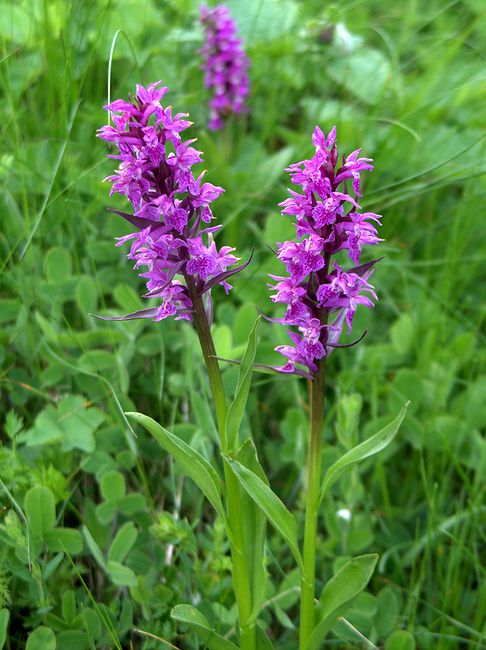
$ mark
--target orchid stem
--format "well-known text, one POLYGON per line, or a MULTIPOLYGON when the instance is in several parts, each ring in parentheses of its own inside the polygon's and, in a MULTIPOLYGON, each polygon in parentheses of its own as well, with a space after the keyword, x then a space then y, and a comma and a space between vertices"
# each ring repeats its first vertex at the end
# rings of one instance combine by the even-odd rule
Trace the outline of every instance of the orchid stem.
POLYGON ((306 501, 305 524, 303 558, 303 571, 301 585, 300 650, 304 650, 312 633, 315 623, 315 569, 318 513, 321 472, 321 453, 323 430, 325 386, 325 357, 319 361, 314 380, 310 382, 310 401, 311 411, 310 434, 307 453, 306 480, 306 501))
MULTIPOLYGON (((251 622, 252 614, 252 601, 247 563, 241 544, 243 539, 243 523, 241 519, 240 489, 237 479, 225 463, 224 470, 226 489, 228 518, 232 536, 230 541, 233 569, 233 582, 239 614, 240 650, 257 650, 255 622, 251 622)), ((201 296, 197 294, 196 288, 190 278, 186 278, 187 284, 193 305, 193 321, 200 343, 207 370, 216 413, 216 418, 220 439, 222 452, 228 452, 225 430, 226 419, 228 407, 216 352, 207 316, 201 296)))

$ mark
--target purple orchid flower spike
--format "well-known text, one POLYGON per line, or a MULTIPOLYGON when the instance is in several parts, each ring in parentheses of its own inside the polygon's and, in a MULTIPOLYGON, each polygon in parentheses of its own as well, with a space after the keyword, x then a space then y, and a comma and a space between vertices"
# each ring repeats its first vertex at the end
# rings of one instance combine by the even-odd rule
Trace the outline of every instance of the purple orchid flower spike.
POLYGON ((344 158, 339 166, 335 126, 327 136, 317 125, 311 138, 316 152, 311 159, 292 164, 288 169, 294 184, 301 187, 302 193, 289 190, 290 197, 281 203, 282 213, 296 217, 296 240, 277 244, 276 256, 284 263, 287 276, 270 276, 275 283, 268 285, 274 292, 270 300, 287 306, 284 317, 268 319, 292 328, 287 330, 293 345, 282 345, 275 349, 288 359, 278 370, 284 373, 302 374, 302 367, 312 377, 320 360, 327 356, 337 347, 347 347, 360 341, 363 337, 351 344, 338 344, 345 323, 350 335, 356 308, 361 305, 371 308, 377 298, 374 288, 368 281, 379 259, 359 265, 362 246, 380 243, 374 223, 380 225, 380 216, 369 212, 360 213, 357 199, 361 197, 360 178, 361 171, 372 171, 373 167, 371 159, 359 157, 360 149, 344 158), (345 249, 355 266, 346 272, 335 260, 331 265, 333 255, 345 249), (348 193, 346 183, 351 180, 353 195, 348 193))
POLYGON ((240 114, 245 108, 245 100, 249 91, 249 82, 247 72, 249 61, 243 49, 241 40, 237 36, 237 30, 236 25, 225 5, 219 5, 211 9, 203 5, 201 9, 200 18, 205 30, 205 44, 201 51, 204 59, 203 69, 205 73, 204 79, 206 88, 213 90, 214 95, 210 101, 210 112, 209 129, 214 130, 222 129, 225 118, 232 114, 240 114))
POLYGON ((177 319, 192 319, 193 297, 206 293, 206 305, 210 303, 209 290, 218 284, 222 285, 227 293, 231 287, 227 279, 244 268, 246 264, 231 268, 240 259, 233 255, 234 249, 226 246, 218 250, 212 234, 221 226, 208 226, 214 217, 209 205, 223 193, 224 189, 203 180, 205 171, 195 178, 191 168, 202 161, 202 153, 193 147, 195 140, 182 141, 181 135, 192 123, 186 119, 189 115, 181 113, 173 115, 171 107, 165 108, 159 103, 167 91, 158 81, 146 87, 137 84, 135 97, 126 101, 119 98, 104 108, 110 112, 114 124, 100 128, 96 136, 116 145, 118 153, 109 157, 120 161, 120 166, 107 180, 112 182, 111 194, 120 193, 127 197, 133 207, 133 214, 108 208, 127 221, 138 230, 118 239, 117 246, 131 243, 127 257, 134 261, 134 267, 146 281, 147 293, 144 297, 157 297, 162 301, 159 306, 112 318, 110 320, 129 320, 137 318, 150 318, 157 321, 173 316, 177 319))

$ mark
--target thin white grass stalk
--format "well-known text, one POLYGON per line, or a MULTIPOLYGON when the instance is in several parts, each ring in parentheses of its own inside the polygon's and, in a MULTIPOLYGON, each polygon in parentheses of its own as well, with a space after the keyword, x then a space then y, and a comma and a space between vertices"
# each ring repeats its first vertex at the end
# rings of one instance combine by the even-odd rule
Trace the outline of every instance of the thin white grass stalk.
MULTIPOLYGON (((120 29, 115 32, 112 40, 109 57, 108 63, 107 84, 107 102, 109 106, 111 103, 111 81, 112 61, 115 47, 118 36, 122 30, 120 29)), ((111 118, 111 111, 108 111, 108 118, 107 122, 110 126, 111 118)))
POLYGON ((159 641, 164 644, 168 647, 173 649, 176 650, 181 650, 178 647, 158 636, 149 632, 136 628, 134 628, 134 631, 139 634, 150 638, 159 641))
POLYGON ((381 650, 375 645, 368 639, 354 626, 346 619, 342 616, 339 620, 363 642, 367 648, 371 648, 373 650, 381 650))
MULTIPOLYGON (((122 29, 118 29, 115 33, 112 40, 109 57, 108 63, 107 84, 107 96, 108 104, 112 103, 111 102, 111 80, 112 62, 115 48, 116 44, 119 34, 123 34, 127 42, 132 54, 136 66, 140 73, 140 67, 136 56, 136 52, 132 44, 130 39, 126 33, 122 29)), ((110 125, 111 117, 111 111, 108 111, 108 125, 110 125)))
MULTIPOLYGON (((179 520, 182 501, 182 494, 184 482, 184 478, 185 477, 181 476, 178 478, 177 489, 175 496, 175 505, 173 513, 174 518, 177 522, 179 520)), ((175 543, 170 543, 167 548, 166 552, 165 561, 165 566, 170 566, 172 562, 173 555, 175 547, 175 543)))

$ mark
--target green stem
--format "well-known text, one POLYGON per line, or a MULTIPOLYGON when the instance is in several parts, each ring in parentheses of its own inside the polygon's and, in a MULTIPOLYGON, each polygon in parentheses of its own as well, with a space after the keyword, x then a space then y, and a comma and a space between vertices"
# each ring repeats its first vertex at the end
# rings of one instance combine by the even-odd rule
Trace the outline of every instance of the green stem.
POLYGON ((308 445, 306 475, 306 507, 303 558, 304 570, 301 583, 300 650, 304 650, 314 628, 315 620, 315 567, 319 496, 321 473, 321 452, 323 429, 325 383, 325 357, 319 363, 314 380, 310 382, 310 402, 311 410, 310 437, 308 445))
MULTIPOLYGON (((250 620, 252 612, 252 600, 247 563, 241 544, 243 539, 243 524, 241 520, 240 491, 238 481, 225 463, 224 468, 227 502, 228 518, 232 536, 230 541, 233 569, 233 582, 239 614, 240 640, 240 650, 256 650, 256 632, 255 623, 250 620)), ((200 343, 207 370, 216 413, 216 419, 223 453, 228 451, 225 430, 225 426, 228 409, 221 373, 219 366, 207 316, 202 299, 197 293, 195 286, 190 278, 186 278, 187 284, 193 305, 193 321, 200 343)))

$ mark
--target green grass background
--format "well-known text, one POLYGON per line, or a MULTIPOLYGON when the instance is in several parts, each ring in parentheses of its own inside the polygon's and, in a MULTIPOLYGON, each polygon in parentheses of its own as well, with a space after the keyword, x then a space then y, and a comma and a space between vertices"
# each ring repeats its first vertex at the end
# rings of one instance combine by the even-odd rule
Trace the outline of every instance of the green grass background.
MULTIPOLYGON (((134 630, 138 628, 183 648, 203 647, 168 617, 176 602, 195 602, 221 633, 234 635, 235 611, 224 531, 198 492, 143 431, 131 432, 122 411, 139 410, 157 419, 219 464, 207 380, 191 327, 175 322, 101 323, 88 313, 125 313, 141 307, 142 284, 113 240, 129 230, 104 208, 125 205, 120 197, 108 198, 108 186, 100 181, 114 168, 94 130, 106 121, 107 73, 113 36, 120 29, 112 57, 111 97, 125 97, 137 84, 163 79, 170 89, 166 102, 190 114, 209 180, 227 190, 214 209, 224 228, 218 241, 235 245, 241 258, 256 250, 252 264, 236 278, 230 298, 215 289, 217 350, 222 357, 239 358, 258 307, 272 315, 266 275, 279 269, 267 247, 293 234, 291 223, 277 211, 289 183, 284 167, 311 154, 310 136, 316 122, 326 131, 336 124, 341 153, 360 147, 375 160, 375 171, 365 179, 363 207, 383 215, 381 262, 373 280, 381 298, 374 311, 358 314, 354 332, 369 331, 363 343, 331 356, 324 464, 388 422, 408 398, 411 410, 396 440, 383 454, 352 471, 333 488, 321 512, 317 579, 322 584, 347 556, 377 551, 381 561, 368 590, 327 644, 339 648, 368 647, 442 649, 486 647, 485 524, 486 439, 485 308, 485 8, 482 0, 349 0, 333 4, 312 0, 243 0, 229 2, 251 57, 249 115, 216 134, 207 131, 207 103, 197 51, 201 44, 197 4, 191 0, 4 1, 0 14, 1 67, 0 231, 0 410, 0 639, 8 650, 24 648, 30 633, 29 650, 164 647, 163 642, 134 630), (60 547, 48 539, 53 527, 70 529, 60 547)), ((253 435, 274 489, 302 519, 304 462, 307 420, 305 384, 300 380, 259 376, 254 381, 245 430, 253 435)), ((268 545, 269 594, 262 617, 278 649, 296 648, 297 580, 290 555, 271 532, 268 545)), ((257 360, 277 363, 273 348, 286 340, 281 327, 262 324, 257 360)), ((236 369, 224 370, 229 388, 235 385, 236 369)))

